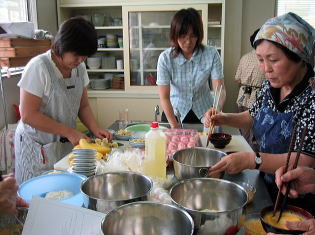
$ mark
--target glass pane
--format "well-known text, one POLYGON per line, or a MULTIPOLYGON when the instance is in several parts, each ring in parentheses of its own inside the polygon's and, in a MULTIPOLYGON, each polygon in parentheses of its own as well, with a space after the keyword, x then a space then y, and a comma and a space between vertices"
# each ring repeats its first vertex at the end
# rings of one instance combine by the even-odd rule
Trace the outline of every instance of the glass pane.
POLYGON ((168 48, 170 46, 169 39, 170 23, 175 11, 162 11, 158 12, 129 12, 129 33, 130 55, 130 86, 155 86, 156 78, 156 70, 158 58, 161 52, 168 48))
POLYGON ((28 20, 27 17, 27 9, 26 0, 2 0, 4 1, 0 1, 0 22, 19 22, 24 21, 24 22, 28 20))

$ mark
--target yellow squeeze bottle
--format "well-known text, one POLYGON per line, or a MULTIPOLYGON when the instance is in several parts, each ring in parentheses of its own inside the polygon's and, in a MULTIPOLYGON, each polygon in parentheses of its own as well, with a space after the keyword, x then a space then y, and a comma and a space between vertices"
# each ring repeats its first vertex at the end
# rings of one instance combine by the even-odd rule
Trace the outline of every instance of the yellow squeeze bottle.
POLYGON ((159 128, 159 123, 155 122, 151 122, 151 129, 145 136, 145 147, 144 170, 144 174, 147 176, 151 177, 166 178, 166 141, 167 139, 164 133, 159 128))

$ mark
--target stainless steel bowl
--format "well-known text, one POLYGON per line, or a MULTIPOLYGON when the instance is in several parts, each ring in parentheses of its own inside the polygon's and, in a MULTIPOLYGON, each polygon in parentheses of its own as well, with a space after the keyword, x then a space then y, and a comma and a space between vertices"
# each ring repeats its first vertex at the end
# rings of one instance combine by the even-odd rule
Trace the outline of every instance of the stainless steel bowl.
MULTIPOLYGON (((208 172, 209 168, 218 162, 222 157, 228 155, 221 151, 216 150, 202 147, 196 147, 194 148, 188 148, 177 151, 173 156, 174 161, 173 162, 175 175, 177 179, 181 180, 182 179, 208 177, 208 172)), ((212 178, 222 178, 224 172, 222 172, 217 175, 212 178)))
POLYGON ((137 173, 131 172, 110 172, 100 175, 92 176, 87 179, 83 182, 81 186, 81 190, 84 194, 88 196, 88 208, 94 210, 102 212, 107 212, 122 205, 132 202, 138 201, 142 201, 147 200, 148 195, 151 190, 153 184, 151 180, 147 177, 143 175, 137 173))
POLYGON ((174 204, 186 210, 193 218, 196 230, 198 230, 198 234, 214 234, 219 235, 230 234, 231 231, 237 232, 239 227, 239 222, 244 212, 244 208, 246 204, 248 196, 244 188, 232 182, 220 179, 206 178, 196 178, 192 179, 188 179, 180 181, 171 188, 170 195, 174 204))
POLYGON ((194 224, 190 215, 185 211, 177 207, 170 205, 151 202, 134 202, 120 207, 109 212, 103 220, 101 225, 104 235, 155 235, 159 234, 168 235, 173 234, 188 235, 192 235, 194 230, 194 224))

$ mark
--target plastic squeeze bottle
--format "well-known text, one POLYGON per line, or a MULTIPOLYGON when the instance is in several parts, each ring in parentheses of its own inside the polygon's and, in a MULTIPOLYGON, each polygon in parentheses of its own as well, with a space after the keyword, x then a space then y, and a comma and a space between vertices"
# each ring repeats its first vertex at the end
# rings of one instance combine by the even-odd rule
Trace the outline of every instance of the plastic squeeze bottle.
POLYGON ((166 178, 166 141, 167 139, 165 135, 162 130, 159 129, 159 123, 157 122, 152 122, 151 125, 151 129, 145 136, 145 149, 144 170, 144 174, 150 177, 166 178))

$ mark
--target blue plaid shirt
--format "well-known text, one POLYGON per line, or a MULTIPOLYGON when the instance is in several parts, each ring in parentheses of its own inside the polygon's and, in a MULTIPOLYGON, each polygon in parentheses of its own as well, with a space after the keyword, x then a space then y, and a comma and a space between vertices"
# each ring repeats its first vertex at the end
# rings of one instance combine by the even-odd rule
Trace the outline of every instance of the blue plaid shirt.
POLYGON ((196 114, 199 119, 201 119, 203 115, 211 106, 213 102, 213 98, 210 92, 209 83, 209 79, 219 79, 223 78, 222 65, 218 51, 213 47, 209 46, 205 46, 203 50, 199 50, 195 51, 192 57, 188 60, 181 54, 174 58, 171 52, 172 48, 168 48, 160 54, 157 67, 157 85, 170 85, 170 100, 173 107, 178 109, 181 115, 182 121, 191 109, 196 114))

